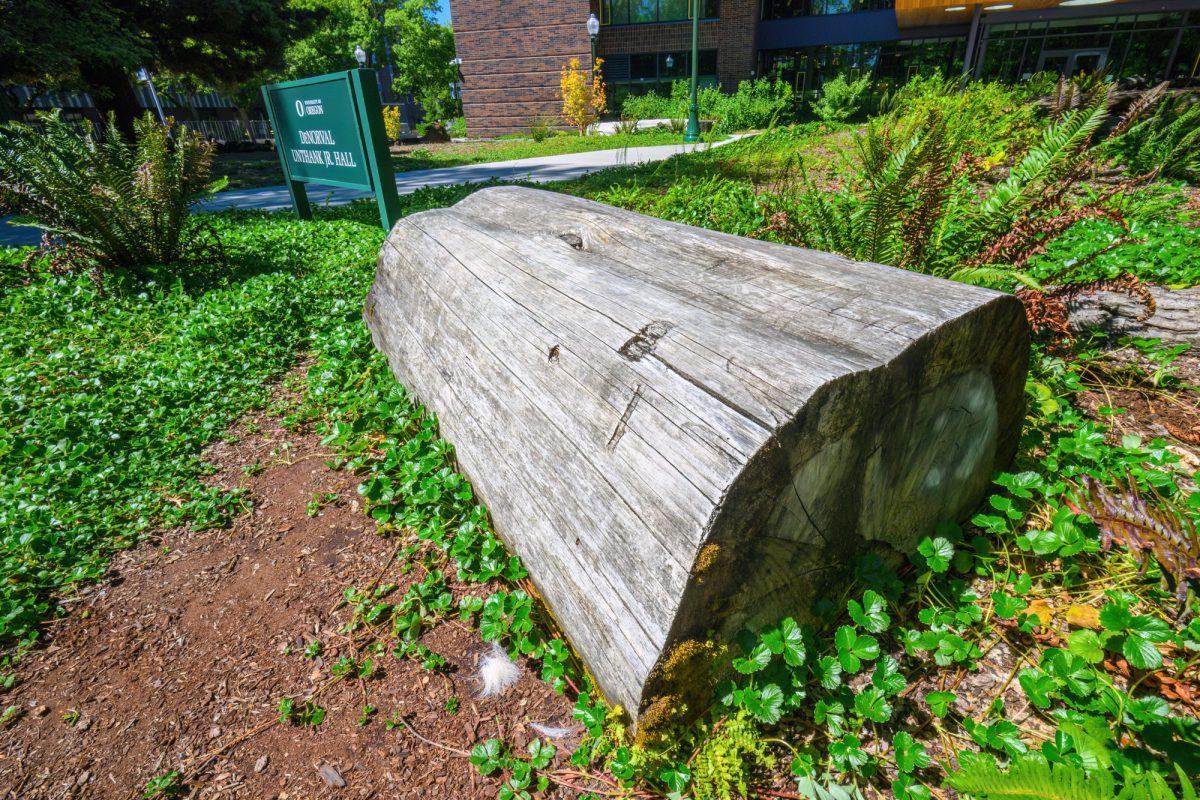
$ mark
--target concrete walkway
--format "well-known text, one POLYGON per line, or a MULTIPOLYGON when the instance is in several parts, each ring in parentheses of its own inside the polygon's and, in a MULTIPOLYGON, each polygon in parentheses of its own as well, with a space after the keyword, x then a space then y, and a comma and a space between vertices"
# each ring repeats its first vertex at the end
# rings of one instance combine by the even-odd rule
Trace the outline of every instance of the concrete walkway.
MULTIPOLYGON (((606 150, 406 172, 395 175, 399 194, 409 194, 421 188, 481 182, 492 180, 542 183, 576 179, 590 173, 608 168, 662 161, 681 153, 707 149, 743 138, 744 133, 715 144, 665 145, 606 150)), ((234 208, 276 210, 290 209, 290 198, 286 186, 278 186, 223 191, 203 202, 200 207, 207 212, 234 208)), ((315 205, 342 205, 360 199, 374 197, 370 192, 308 184, 309 202, 315 205)), ((0 246, 36 245, 40 239, 40 229, 7 225, 9 217, 0 217, 0 246)))

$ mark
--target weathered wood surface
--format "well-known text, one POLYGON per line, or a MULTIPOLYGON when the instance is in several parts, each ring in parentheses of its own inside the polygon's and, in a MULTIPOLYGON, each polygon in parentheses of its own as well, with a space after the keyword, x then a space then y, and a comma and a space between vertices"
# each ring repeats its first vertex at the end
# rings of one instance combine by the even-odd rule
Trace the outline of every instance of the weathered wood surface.
POLYGON ((1155 286, 1148 289, 1155 302, 1154 312, 1149 313, 1146 304, 1140 299, 1121 292, 1101 291, 1082 295, 1067 302, 1069 328, 1073 333, 1083 335, 1098 332, 1114 339, 1126 336, 1161 339, 1165 342, 1184 342, 1200 346, 1200 287, 1175 290, 1155 286))
POLYGON ((574 197, 504 186, 477 192, 453 207, 414 215, 399 221, 385 243, 363 316, 397 378, 439 418, 441 428, 504 539, 526 564, 535 585, 607 696, 647 722, 686 701, 694 712, 728 657, 723 647, 742 627, 768 624, 787 614, 805 618, 813 598, 828 585, 845 586, 844 558, 873 545, 908 550, 939 521, 968 515, 1015 449, 1022 413, 1029 336, 1020 303, 1010 296, 884 266, 669 223, 574 197))

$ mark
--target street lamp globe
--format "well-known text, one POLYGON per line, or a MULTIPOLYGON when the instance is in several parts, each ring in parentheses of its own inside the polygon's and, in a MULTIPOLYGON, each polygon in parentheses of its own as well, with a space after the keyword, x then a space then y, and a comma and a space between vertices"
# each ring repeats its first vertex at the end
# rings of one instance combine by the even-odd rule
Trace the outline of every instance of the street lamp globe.
POLYGON ((674 60, 673 56, 668 54, 665 59, 665 63, 668 70, 673 69, 674 65, 674 60))
POLYGON ((598 36, 600 29, 600 22, 595 13, 591 13, 587 21, 587 30, 590 37, 594 37, 598 36))
POLYGON ((367 52, 360 46, 356 46, 354 52, 355 59, 361 68, 365 66, 367 59, 367 52))

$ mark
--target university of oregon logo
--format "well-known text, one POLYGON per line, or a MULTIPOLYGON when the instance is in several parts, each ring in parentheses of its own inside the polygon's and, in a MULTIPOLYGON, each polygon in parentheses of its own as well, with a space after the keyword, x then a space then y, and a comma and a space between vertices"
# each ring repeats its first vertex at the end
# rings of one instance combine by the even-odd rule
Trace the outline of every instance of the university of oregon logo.
POLYGON ((321 99, 301 100, 295 100, 295 109, 298 117, 323 115, 323 102, 321 99))

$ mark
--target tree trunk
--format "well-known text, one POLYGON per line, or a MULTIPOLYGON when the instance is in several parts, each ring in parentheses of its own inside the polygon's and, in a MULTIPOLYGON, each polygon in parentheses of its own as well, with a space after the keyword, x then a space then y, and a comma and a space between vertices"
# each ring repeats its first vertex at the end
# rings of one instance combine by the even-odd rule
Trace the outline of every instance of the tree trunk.
POLYGON ((117 63, 89 63, 81 65, 81 77, 87 85, 102 119, 102 124, 106 125, 109 114, 114 115, 117 128, 123 138, 130 142, 134 140, 133 122, 143 111, 134 90, 127 70, 117 63))
POLYGON ((453 207, 410 216, 396 224, 383 248, 363 316, 396 376, 432 411, 503 538, 525 563, 538 591, 609 699, 654 726, 685 706, 699 714, 728 665, 731 640, 740 629, 808 616, 813 600, 846 587, 845 560, 872 547, 908 551, 939 522, 967 517, 1015 451, 1023 413, 1029 335, 1021 304, 1011 296, 884 266, 670 223, 565 195, 512 186, 479 191, 453 207))

